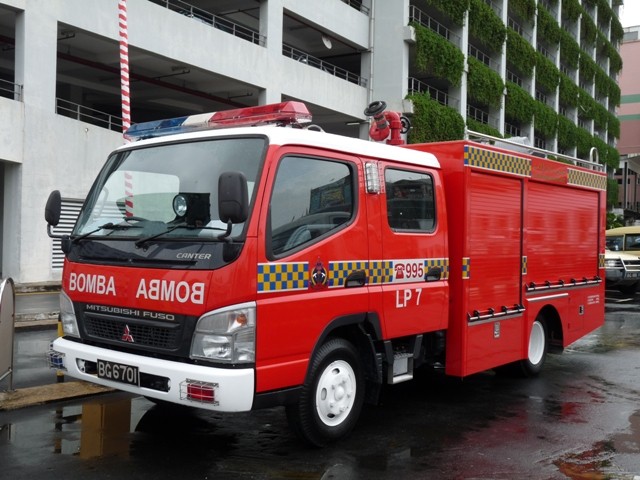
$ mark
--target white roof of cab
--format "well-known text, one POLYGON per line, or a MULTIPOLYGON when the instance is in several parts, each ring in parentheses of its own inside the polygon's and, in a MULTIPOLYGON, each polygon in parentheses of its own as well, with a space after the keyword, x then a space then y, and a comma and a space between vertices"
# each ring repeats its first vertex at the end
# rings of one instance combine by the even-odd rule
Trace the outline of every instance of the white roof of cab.
POLYGON ((370 141, 311 130, 295 128, 270 126, 227 128, 169 135, 128 143, 117 149, 118 150, 134 147, 150 146, 170 142, 190 140, 198 140, 208 138, 248 135, 263 135, 269 138, 269 145, 300 145, 344 152, 354 155, 394 161, 414 165, 439 168, 439 162, 433 154, 370 141))

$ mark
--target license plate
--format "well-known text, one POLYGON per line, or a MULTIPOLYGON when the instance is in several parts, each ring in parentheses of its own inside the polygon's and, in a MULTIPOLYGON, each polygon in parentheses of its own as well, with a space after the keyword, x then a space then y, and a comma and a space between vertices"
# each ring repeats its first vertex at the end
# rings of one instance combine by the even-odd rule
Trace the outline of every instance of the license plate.
POLYGON ((98 359, 97 362, 97 374, 98 378, 105 379, 121 383, 138 386, 140 385, 140 376, 138 367, 111 362, 98 359))
POLYGON ((627 272, 626 277, 629 278, 636 278, 640 276, 640 272, 627 272))

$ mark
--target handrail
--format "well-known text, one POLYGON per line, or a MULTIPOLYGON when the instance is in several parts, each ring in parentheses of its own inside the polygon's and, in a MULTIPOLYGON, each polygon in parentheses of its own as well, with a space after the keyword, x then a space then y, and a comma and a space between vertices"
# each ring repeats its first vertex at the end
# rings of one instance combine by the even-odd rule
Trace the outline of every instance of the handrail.
POLYGON ((526 148, 530 150, 547 156, 551 156, 569 161, 575 165, 590 168, 596 171, 604 172, 607 167, 596 160, 585 160, 559 153, 520 143, 478 132, 466 129, 465 138, 473 141, 472 137, 506 144, 519 147, 520 148, 526 148))

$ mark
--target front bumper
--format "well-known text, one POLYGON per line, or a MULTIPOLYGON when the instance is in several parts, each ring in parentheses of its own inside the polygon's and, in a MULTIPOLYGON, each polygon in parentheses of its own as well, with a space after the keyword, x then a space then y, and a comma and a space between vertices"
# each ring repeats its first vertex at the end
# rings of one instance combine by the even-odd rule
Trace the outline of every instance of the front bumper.
POLYGON ((71 377, 144 396, 178 404, 224 412, 239 412, 251 410, 254 396, 255 372, 253 368, 238 369, 209 367, 165 360, 115 351, 58 338, 53 343, 48 355, 51 367, 65 371, 71 377), (94 367, 98 360, 137 367, 142 377, 162 379, 163 388, 159 388, 131 385, 97 377, 94 367), (192 399, 184 393, 186 381, 214 386, 215 402, 209 403, 192 399))

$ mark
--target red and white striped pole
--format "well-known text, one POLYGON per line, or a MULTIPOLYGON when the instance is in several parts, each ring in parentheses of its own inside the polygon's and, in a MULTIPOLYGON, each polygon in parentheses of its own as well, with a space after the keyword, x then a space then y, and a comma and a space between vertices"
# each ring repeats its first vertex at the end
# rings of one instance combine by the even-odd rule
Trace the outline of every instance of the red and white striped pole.
POLYGON ((128 37, 127 10, 126 0, 119 0, 118 6, 119 26, 120 48, 120 61, 121 83, 122 120, 122 128, 124 133, 130 127, 131 123, 129 77, 128 37))

